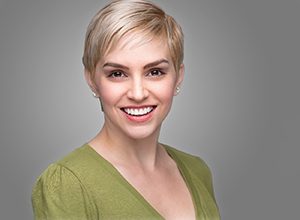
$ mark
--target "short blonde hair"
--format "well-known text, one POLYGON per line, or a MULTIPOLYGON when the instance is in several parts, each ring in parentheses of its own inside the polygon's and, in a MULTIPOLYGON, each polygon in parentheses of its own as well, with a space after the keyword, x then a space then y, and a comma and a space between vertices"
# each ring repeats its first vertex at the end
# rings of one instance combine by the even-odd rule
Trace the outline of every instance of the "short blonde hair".
POLYGON ((87 29, 85 40, 83 59, 83 63, 85 68, 90 74, 94 75, 96 66, 100 59, 112 50, 115 46, 125 34, 134 33, 142 34, 142 38, 149 40, 155 37, 165 38, 168 45, 175 70, 178 72, 183 60, 183 33, 181 28, 174 18, 164 12, 161 8, 146 0, 115 0, 100 10, 92 19, 87 29))

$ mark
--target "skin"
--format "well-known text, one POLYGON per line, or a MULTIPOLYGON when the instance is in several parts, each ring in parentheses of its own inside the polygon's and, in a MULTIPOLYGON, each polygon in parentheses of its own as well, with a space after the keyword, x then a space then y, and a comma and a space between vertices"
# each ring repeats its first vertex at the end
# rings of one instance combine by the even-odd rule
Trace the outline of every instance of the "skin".
POLYGON ((92 90, 100 97, 104 113, 104 125, 96 137, 90 141, 89 145, 114 166, 120 173, 145 199, 155 209, 166 219, 195 219, 195 214, 192 199, 185 183, 175 163, 158 141, 161 125, 170 110, 173 98, 176 93, 176 88, 183 81, 184 69, 183 63, 178 73, 175 71, 167 44, 157 37, 143 44, 138 43, 138 38, 128 36, 122 38, 113 50, 100 60, 96 67, 95 76, 92 80, 90 72, 85 73, 86 79, 92 90), (153 108, 152 112, 141 117, 130 116, 123 109, 139 109, 142 108, 153 108))

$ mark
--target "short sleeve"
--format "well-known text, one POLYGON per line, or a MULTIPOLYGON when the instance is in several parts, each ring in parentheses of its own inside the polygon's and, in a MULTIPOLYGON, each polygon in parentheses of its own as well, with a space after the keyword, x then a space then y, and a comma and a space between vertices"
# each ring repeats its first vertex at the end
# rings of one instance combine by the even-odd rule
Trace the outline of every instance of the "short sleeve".
POLYGON ((197 158, 201 165, 202 169, 202 180, 204 183, 207 189, 210 193, 212 196, 213 198, 214 196, 213 184, 212 175, 210 169, 208 166, 201 158, 197 157, 197 158))
POLYGON ((216 201, 215 198, 213 186, 213 180, 211 171, 207 164, 200 158, 198 157, 196 157, 199 162, 200 162, 201 166, 201 172, 202 180, 204 184, 211 196, 214 200, 215 201, 216 201))
POLYGON ((35 220, 71 220, 98 219, 96 210, 86 189, 81 183, 79 178, 68 169, 58 164, 52 164, 46 169, 38 179, 32 191, 32 201, 34 216, 35 220))

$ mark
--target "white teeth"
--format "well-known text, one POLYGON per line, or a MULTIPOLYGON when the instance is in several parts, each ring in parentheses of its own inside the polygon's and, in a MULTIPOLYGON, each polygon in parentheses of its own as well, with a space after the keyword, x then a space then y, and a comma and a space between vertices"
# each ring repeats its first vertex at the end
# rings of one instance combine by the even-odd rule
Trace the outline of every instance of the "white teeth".
POLYGON ((132 108, 124 108, 124 111, 128 114, 136 116, 139 116, 144 115, 150 113, 153 109, 153 107, 146 107, 144 108, 137 108, 139 109, 135 108, 136 109, 132 108))

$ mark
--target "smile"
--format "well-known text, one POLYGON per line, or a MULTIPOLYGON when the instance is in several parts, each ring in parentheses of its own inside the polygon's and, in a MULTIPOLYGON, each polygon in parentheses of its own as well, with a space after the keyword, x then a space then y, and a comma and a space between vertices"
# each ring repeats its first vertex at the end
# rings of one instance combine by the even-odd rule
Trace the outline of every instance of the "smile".
POLYGON ((137 108, 135 107, 121 108, 122 111, 129 115, 134 116, 142 116, 146 115, 150 113, 154 110, 156 106, 148 106, 146 107, 137 107, 137 108))

